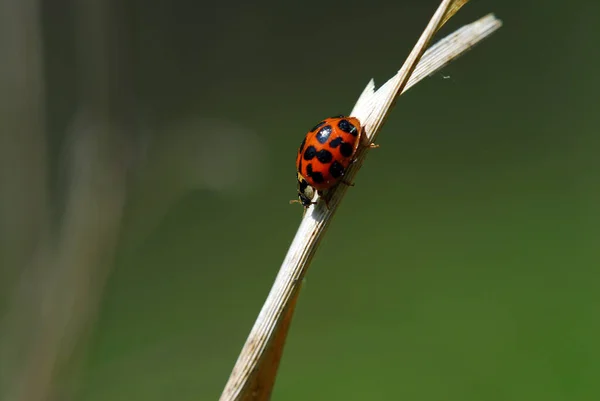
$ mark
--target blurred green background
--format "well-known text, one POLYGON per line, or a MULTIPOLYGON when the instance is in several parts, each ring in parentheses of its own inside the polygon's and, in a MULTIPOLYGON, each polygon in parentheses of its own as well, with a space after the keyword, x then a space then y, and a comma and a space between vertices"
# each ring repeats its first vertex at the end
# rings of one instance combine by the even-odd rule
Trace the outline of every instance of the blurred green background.
MULTIPOLYGON (((44 283, 54 282, 53 291, 71 299, 65 305, 86 305, 85 322, 72 341, 78 345, 48 386, 56 396, 37 399, 106 400, 217 400, 302 217, 301 207, 287 204, 295 195, 294 154, 306 131, 324 117, 348 112, 371 77, 379 86, 398 70, 439 1, 391 1, 218 2, 174 1, 22 2, 39 14, 39 89, 31 91, 39 100, 14 101, 20 84, 35 77, 27 72, 25 81, 10 78, 24 69, 3 70, 2 169, 2 266, 0 306, 4 317, 4 350, 25 349, 3 360, 4 399, 10 400, 8 386, 28 380, 27 355, 35 366, 38 356, 10 319, 35 321, 47 308, 43 297, 23 309, 16 300, 33 258, 45 266, 44 244, 79 251, 82 244, 95 244, 73 263, 73 271, 90 273, 74 283, 59 275, 61 262, 32 271, 44 273, 30 294, 43 294, 44 283), (102 131, 103 123, 112 128, 97 153, 118 167, 92 181, 85 175, 94 159, 76 146, 102 131), (86 235, 89 226, 73 210, 72 187, 79 177, 89 188, 83 205, 105 229, 86 235), (79 227, 76 236, 63 227, 66 220, 79 227), (112 196, 97 196, 96 183, 112 196), (25 112, 32 103, 40 114, 25 112)), ((438 38, 492 11, 505 25, 487 40, 401 97, 378 139, 381 148, 370 153, 318 250, 302 290, 273 395, 273 400, 600 400, 599 246, 600 152, 598 100, 600 77, 598 2, 472 1, 445 26, 438 38)), ((24 44, 7 36, 26 25, 5 26, 5 44, 31 68, 32 57, 24 44)), ((56 334, 64 353, 72 339, 56 334)), ((15 21, 6 6, 4 21, 15 21)))

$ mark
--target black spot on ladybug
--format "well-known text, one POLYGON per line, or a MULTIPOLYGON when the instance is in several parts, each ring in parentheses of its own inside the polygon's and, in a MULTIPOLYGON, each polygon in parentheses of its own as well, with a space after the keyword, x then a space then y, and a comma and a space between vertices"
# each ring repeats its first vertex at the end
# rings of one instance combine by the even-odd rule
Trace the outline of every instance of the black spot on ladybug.
POLYGON ((323 121, 319 123, 310 130, 310 132, 313 132, 322 126, 327 122, 325 121, 323 121))
POLYGON ((299 148, 299 149, 298 153, 302 153, 303 150, 306 142, 306 137, 305 137, 302 142, 299 148))
POLYGON ((338 137, 329 142, 329 146, 332 148, 337 148, 343 141, 342 137, 338 137))
POLYGON ((311 177, 315 183, 320 183, 324 182, 324 178, 322 174, 323 173, 317 172, 313 172, 311 176, 311 177))
POLYGON ((308 164, 306 167, 307 173, 308 176, 312 178, 312 180, 316 183, 320 183, 324 182, 324 178, 322 174, 322 173, 313 171, 312 164, 308 164))
POLYGON ((322 144, 326 143, 332 131, 332 127, 330 125, 326 125, 320 129, 316 135, 316 140, 322 144))
POLYGON ((341 130, 354 136, 358 135, 358 131, 356 127, 348 121, 346 120, 341 120, 338 124, 338 126, 341 130))
POLYGON ((330 174, 335 178, 338 178, 344 175, 345 171, 344 167, 339 162, 335 161, 331 164, 331 165, 329 169, 330 174))
POLYGON ((317 152, 315 147, 311 145, 312 146, 307 147, 305 151, 303 156, 304 160, 310 160, 314 158, 317 152))
MULTIPOLYGON (((354 150, 351 144, 343 142, 340 146, 340 150, 341 154, 345 157, 350 157, 353 153, 354 150)), ((306 152, 305 154, 305 160, 306 158, 306 152)))
POLYGON ((332 153, 325 149, 321 149, 317 154, 317 159, 322 163, 326 164, 331 162, 332 158, 333 158, 332 153))

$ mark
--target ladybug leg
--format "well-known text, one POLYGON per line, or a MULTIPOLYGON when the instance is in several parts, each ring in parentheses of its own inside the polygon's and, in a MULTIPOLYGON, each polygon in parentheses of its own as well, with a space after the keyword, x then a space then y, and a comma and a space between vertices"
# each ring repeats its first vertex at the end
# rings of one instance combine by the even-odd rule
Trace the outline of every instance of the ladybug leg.
MULTIPOLYGON (((289 203, 290 204, 298 203, 302 204, 302 202, 301 201, 297 199, 292 199, 294 200, 290 200, 289 203)), ((312 205, 317 204, 317 202, 311 202, 312 205)))
POLYGON ((381 147, 380 146, 379 144, 371 143, 363 143, 363 147, 366 147, 372 149, 381 147))

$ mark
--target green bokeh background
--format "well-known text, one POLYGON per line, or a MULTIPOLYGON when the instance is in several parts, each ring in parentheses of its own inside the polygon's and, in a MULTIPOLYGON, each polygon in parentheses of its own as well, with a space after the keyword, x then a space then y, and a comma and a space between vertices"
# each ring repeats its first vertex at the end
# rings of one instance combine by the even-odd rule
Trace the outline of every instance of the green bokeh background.
MULTIPOLYGON (((488 40, 402 96, 379 138, 380 149, 370 153, 318 250, 302 290, 273 395, 273 400, 596 400, 600 398, 599 292, 600 186, 598 90, 600 86, 598 2, 472 1, 447 25, 439 37, 492 11, 505 25, 488 40)), ((397 71, 439 2, 377 0, 368 2, 307 1, 299 3, 133 2, 126 6, 136 101, 141 123, 168 144, 173 126, 194 127, 177 140, 198 143, 215 155, 211 162, 194 164, 203 176, 164 204, 156 200, 173 189, 171 179, 190 173, 174 169, 171 157, 152 162, 155 179, 132 196, 116 258, 76 386, 76 400, 217 400, 300 222, 301 208, 287 204, 295 195, 294 155, 304 133, 323 117, 348 112, 370 78, 380 85, 397 71), (242 140, 224 144, 214 140, 219 130, 207 129, 204 121, 235 127, 242 140), (233 169, 234 181, 219 175, 220 162, 235 163, 230 159, 249 158, 233 169), (203 185, 206 176, 217 181, 217 185, 203 185)), ((73 111, 70 82, 68 13, 45 11, 51 134, 55 157, 59 157, 63 131, 73 111)))

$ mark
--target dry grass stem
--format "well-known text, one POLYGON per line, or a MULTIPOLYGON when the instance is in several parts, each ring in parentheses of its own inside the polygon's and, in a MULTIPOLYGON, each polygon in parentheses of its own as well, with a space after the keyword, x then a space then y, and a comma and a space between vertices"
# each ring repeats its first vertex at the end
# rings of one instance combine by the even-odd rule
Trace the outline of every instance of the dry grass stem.
MULTIPOLYGON (((245 400, 269 400, 290 321, 301 283, 319 243, 347 189, 346 185, 339 185, 327 194, 329 209, 322 200, 307 210, 263 307, 242 350, 221 396, 220 401, 245 400)), ((440 41, 425 52, 434 34, 468 0, 444 0, 436 12, 400 71, 378 90, 374 92, 374 81, 370 81, 358 100, 351 114, 359 119, 365 128, 369 142, 373 143, 399 95, 461 55, 500 28, 501 22, 490 14, 460 29, 440 41)), ((358 152, 357 161, 347 171, 345 178, 352 182, 368 151, 367 146, 358 152)))

